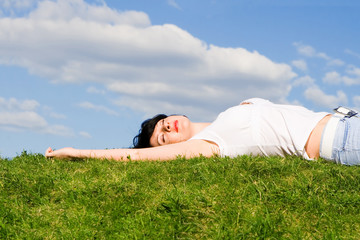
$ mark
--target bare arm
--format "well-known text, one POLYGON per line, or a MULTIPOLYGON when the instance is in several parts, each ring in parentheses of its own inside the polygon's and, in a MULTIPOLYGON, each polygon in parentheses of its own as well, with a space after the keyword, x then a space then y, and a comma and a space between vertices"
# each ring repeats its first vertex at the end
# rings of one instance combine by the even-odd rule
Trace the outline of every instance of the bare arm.
POLYGON ((107 149, 103 150, 87 149, 82 150, 80 149, 69 148, 65 148, 54 151, 50 148, 47 149, 45 156, 51 158, 86 158, 109 159, 117 160, 119 161, 131 159, 132 160, 170 160, 174 159, 179 156, 190 158, 202 155, 208 157, 209 157, 215 154, 219 154, 219 149, 217 145, 213 143, 202 140, 190 140, 184 142, 161 146, 157 147, 138 149, 107 149))

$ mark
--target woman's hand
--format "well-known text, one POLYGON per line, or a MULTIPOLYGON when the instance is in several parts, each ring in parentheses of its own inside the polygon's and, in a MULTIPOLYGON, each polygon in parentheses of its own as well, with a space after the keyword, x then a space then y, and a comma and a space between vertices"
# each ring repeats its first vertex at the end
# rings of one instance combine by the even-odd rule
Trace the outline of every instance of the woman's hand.
POLYGON ((50 146, 46 151, 45 153, 45 157, 50 158, 62 158, 60 159, 67 158, 76 158, 80 157, 79 154, 79 150, 77 150, 73 148, 70 147, 64 148, 57 150, 54 151, 50 146))

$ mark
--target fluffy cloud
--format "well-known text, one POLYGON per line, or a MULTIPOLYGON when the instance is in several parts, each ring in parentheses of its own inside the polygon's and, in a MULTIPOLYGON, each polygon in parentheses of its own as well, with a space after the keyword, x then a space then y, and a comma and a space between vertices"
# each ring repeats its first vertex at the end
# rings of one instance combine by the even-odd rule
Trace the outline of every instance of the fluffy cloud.
POLYGON ((337 72, 335 71, 330 72, 326 73, 323 79, 324 84, 325 83, 332 84, 338 84, 342 83, 342 79, 341 75, 337 72))
POLYGON ((342 60, 338 59, 335 59, 329 56, 325 53, 321 52, 319 52, 314 48, 312 46, 306 45, 300 42, 296 42, 292 44, 296 47, 296 48, 299 54, 306 57, 313 58, 318 58, 323 59, 327 61, 327 65, 332 66, 342 66, 345 64, 342 60))
POLYGON ((306 90, 304 94, 306 98, 306 99, 310 100, 319 106, 325 107, 330 109, 336 107, 340 105, 347 105, 348 101, 346 94, 342 91, 337 91, 337 92, 336 96, 332 95, 329 95, 323 92, 321 89, 314 85, 314 86, 310 87, 306 90))
POLYGON ((341 60, 339 59, 331 59, 333 60, 328 61, 328 65, 331 66, 342 66, 346 64, 341 60))
POLYGON ((359 59, 360 59, 360 54, 353 51, 349 49, 345 49, 344 53, 345 51, 345 53, 353 56, 359 59))
POLYGON ((360 68, 358 68, 354 66, 349 66, 346 71, 346 72, 348 75, 347 76, 343 76, 338 73, 339 72, 334 71, 326 73, 326 74, 323 79, 324 84, 325 83, 332 84, 339 84, 343 83, 350 86, 352 85, 356 85, 360 84, 360 68))
POLYGON ((37 8, 29 14, 29 19, 41 21, 70 21, 74 19, 81 19, 85 21, 92 22, 107 24, 123 24, 137 26, 147 26, 151 23, 147 15, 141 12, 129 11, 121 13, 115 10, 109 8, 104 5, 103 7, 99 7, 87 4, 82 0, 64 0, 52 1, 46 0, 40 2, 37 8))
POLYGON ((306 61, 302 60, 294 60, 293 62, 292 60, 292 65, 299 69, 303 71, 307 71, 308 67, 307 69, 307 65, 306 61))
POLYGON ((87 109, 91 109, 99 112, 103 112, 109 115, 118 116, 119 114, 115 111, 106 107, 101 105, 97 105, 89 102, 83 102, 78 104, 79 107, 87 109))
POLYGON ((80 134, 79 135, 85 138, 92 138, 92 136, 87 132, 82 131, 78 133, 80 134))
POLYGON ((167 0, 168 5, 169 5, 177 9, 181 10, 181 8, 177 3, 175 0, 167 0))
POLYGON ((36 8, 24 17, 0 18, 0 63, 22 66, 34 74, 41 76, 54 82, 81 83, 97 83, 118 94, 117 103, 141 111, 152 114, 161 110, 153 108, 162 102, 170 108, 182 107, 181 109, 190 110, 194 113, 205 111, 217 112, 248 97, 259 96, 278 102, 285 99, 291 88, 290 82, 296 75, 289 65, 275 62, 255 51, 251 52, 242 48, 225 48, 207 44, 179 27, 170 24, 160 25, 152 25, 148 16, 144 12, 128 11, 121 12, 111 9, 105 5, 90 5, 81 0, 66 0, 50 1, 39 1, 36 8))
POLYGON ((354 96, 353 99, 353 103, 356 108, 360 110, 360 96, 354 96))
POLYGON ((3 15, 13 15, 22 11, 27 10, 35 5, 38 0, 1 0, 0 3, 0 16, 3 15))
POLYGON ((351 76, 344 76, 344 80, 345 84, 350 85, 360 84, 360 68, 353 66, 349 66, 347 70, 345 71, 351 76))
POLYGON ((297 87, 298 86, 313 86, 315 84, 315 80, 311 77, 307 75, 306 76, 300 77, 294 80, 293 85, 293 86, 297 87))
POLYGON ((327 54, 320 52, 316 51, 312 46, 302 44, 301 42, 296 42, 293 44, 297 49, 298 53, 304 56, 309 57, 314 57, 321 58, 326 60, 330 60, 331 59, 327 54))
POLYGON ((7 100, 4 98, 0 97, 0 111, 33 111, 37 109, 40 104, 35 100, 26 100, 20 101, 14 98, 9 98, 11 99, 7 100))
POLYGON ((103 95, 107 92, 103 89, 99 89, 93 86, 91 86, 87 88, 86 91, 87 92, 93 94, 99 94, 103 95))
POLYGON ((52 125, 47 122, 38 112, 37 114, 37 109, 40 105, 37 101, 33 100, 19 100, 14 98, 6 99, 0 97, 0 128, 5 130, 18 131, 31 131, 41 133, 57 135, 64 136, 73 136, 73 131, 67 127, 60 125, 52 125))

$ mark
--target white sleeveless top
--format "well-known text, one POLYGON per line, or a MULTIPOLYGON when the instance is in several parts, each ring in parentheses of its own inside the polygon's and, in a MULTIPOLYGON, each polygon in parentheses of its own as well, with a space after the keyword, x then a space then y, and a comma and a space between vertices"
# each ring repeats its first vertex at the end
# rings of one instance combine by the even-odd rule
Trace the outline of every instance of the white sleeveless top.
POLYGON ((190 139, 201 139, 216 143, 220 150, 220 155, 234 157, 240 155, 252 155, 271 156, 276 155, 280 156, 291 155, 295 155, 310 159, 307 155, 304 148, 310 134, 318 122, 329 113, 323 112, 316 113, 300 106, 275 104, 267 100, 257 98, 253 98, 244 101, 252 104, 239 105, 228 109, 220 114, 214 122, 192 138, 190 139))

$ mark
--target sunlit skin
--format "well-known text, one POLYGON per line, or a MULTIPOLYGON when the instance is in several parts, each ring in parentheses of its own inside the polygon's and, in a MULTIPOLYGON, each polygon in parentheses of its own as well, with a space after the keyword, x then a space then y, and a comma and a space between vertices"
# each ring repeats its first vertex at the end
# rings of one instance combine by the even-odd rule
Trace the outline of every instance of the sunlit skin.
MULTIPOLYGON (((202 156, 209 157, 220 153, 219 146, 212 142, 199 139, 190 139, 195 135, 211 124, 209 123, 195 123, 190 121, 187 117, 179 115, 170 116, 158 122, 155 127, 153 134, 150 139, 151 148, 133 149, 128 148, 120 149, 85 149, 63 148, 55 151, 50 147, 45 151, 45 156, 49 158, 86 158, 109 159, 122 161, 133 160, 168 160, 175 159, 179 156, 190 158, 201 155, 202 156)), ((305 149, 309 157, 314 158, 319 158, 319 149, 322 131, 330 116, 326 116, 315 127, 310 135, 306 144, 305 149)), ((248 101, 241 104, 251 104, 248 101)))
POLYGON ((219 149, 216 144, 203 140, 196 139, 194 140, 189 139, 201 131, 211 123, 195 123, 190 121, 187 117, 180 115, 174 115, 161 120, 156 124, 150 143, 152 147, 139 149, 86 149, 63 148, 55 151, 51 148, 48 148, 45 153, 45 156, 51 158, 87 158, 110 159, 122 161, 130 160, 170 160, 180 156, 187 158, 195 157, 200 155, 209 157, 215 154, 219 154, 219 149))
POLYGON ((190 121, 187 117, 179 115, 174 115, 161 120, 156 124, 152 137, 150 139, 150 145, 153 147, 182 142, 188 140, 204 128, 210 124, 208 123, 194 123, 190 121))

